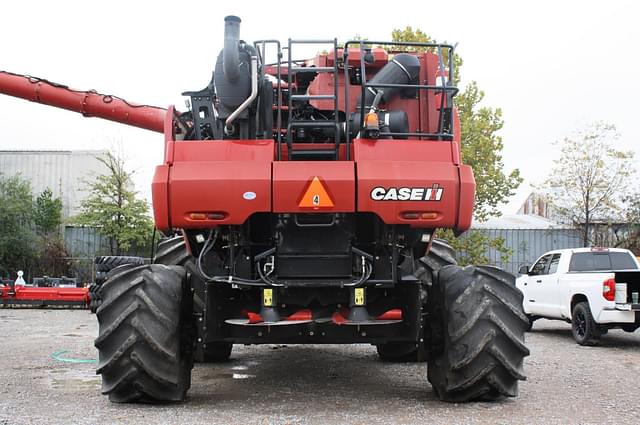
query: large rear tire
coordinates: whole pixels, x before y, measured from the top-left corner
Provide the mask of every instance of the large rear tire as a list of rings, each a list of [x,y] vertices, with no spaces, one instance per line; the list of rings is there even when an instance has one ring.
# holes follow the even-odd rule
[[[121,272],[109,277],[99,290],[103,303],[98,309],[99,334],[94,343],[99,352],[99,364],[96,372],[102,375],[102,393],[107,394],[111,402],[139,402],[158,403],[184,400],[191,381],[192,357],[192,337],[188,323],[191,313],[190,297],[185,296],[186,289],[185,282],[186,274],[184,268],[178,266],[148,265],[143,266],[123,268]]]
[[[428,379],[440,399],[451,402],[464,402],[476,400],[494,400],[504,397],[513,397],[517,395],[518,381],[526,379],[523,372],[523,358],[530,353],[524,343],[524,334],[529,322],[522,308],[522,294],[515,286],[514,276],[498,268],[486,266],[470,266],[463,268],[456,266],[445,266],[439,272],[428,302],[428,311],[431,333],[428,343]]]
[[[205,284],[200,280],[196,285],[196,280],[200,279],[195,268],[195,259],[187,252],[186,242],[182,236],[176,236],[162,239],[158,245],[158,249],[154,261],[155,264],[176,265],[184,265],[188,273],[188,277],[192,283],[193,292],[193,309],[194,317],[198,320],[205,320],[204,316],[205,308],[204,294],[202,290]],[[193,355],[194,361],[201,363],[208,363],[223,362],[229,360],[232,350],[233,344],[229,343],[211,343],[207,344],[197,343]]]
[[[126,266],[129,267],[144,265],[144,259],[140,257],[128,256],[99,256],[94,259],[95,263],[96,273],[95,282],[91,283],[89,287],[89,305],[90,313],[95,313],[101,304],[102,300],[99,295],[99,289],[106,280],[111,272],[115,269]]]
[[[455,252],[451,246],[445,241],[441,239],[434,239],[428,254],[417,260],[414,265],[414,274],[422,283],[425,301],[426,299],[426,291],[432,284],[435,275],[440,268],[446,265],[456,265]],[[421,331],[418,343],[403,342],[380,344],[376,345],[378,356],[382,361],[391,362],[425,362],[427,359],[427,350],[425,339],[424,331]],[[424,329],[424,323],[421,328]]]

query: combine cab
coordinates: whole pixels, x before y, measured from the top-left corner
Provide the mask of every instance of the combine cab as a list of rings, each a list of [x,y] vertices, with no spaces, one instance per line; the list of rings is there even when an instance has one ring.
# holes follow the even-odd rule
[[[91,92],[77,92],[47,81],[0,73],[0,92],[162,132],[165,139],[165,162],[157,167],[152,186],[155,225],[169,237],[161,242],[153,265],[125,265],[112,269],[97,294],[102,300],[97,312],[100,328],[97,340],[104,393],[116,402],[183,400],[189,387],[193,357],[200,361],[226,361],[234,344],[366,343],[376,345],[382,361],[427,361],[429,381],[441,399],[455,402],[517,395],[517,382],[523,379],[524,331],[528,324],[513,276],[494,267],[457,267],[451,247],[434,237],[437,228],[450,228],[461,234],[471,225],[475,185],[472,169],[460,160],[460,123],[454,106],[453,47],[441,44],[351,41],[339,46],[336,40],[288,41],[286,48],[270,39],[249,44],[239,39],[240,18],[230,16],[225,19],[225,43],[209,85],[203,90],[183,93],[190,98],[191,111],[133,106],[121,100]],[[314,44],[321,53],[314,60],[297,61],[294,54],[302,44]],[[269,50],[276,62],[264,63]]]

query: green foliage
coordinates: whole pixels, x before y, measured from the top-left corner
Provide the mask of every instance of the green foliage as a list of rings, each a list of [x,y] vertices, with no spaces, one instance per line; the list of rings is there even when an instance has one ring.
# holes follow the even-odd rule
[[[134,244],[139,246],[148,243],[151,237],[153,229],[153,223],[149,215],[149,205],[145,200],[137,199],[132,179],[132,174],[125,170],[124,159],[109,152],[105,158],[100,157],[97,159],[107,167],[109,173],[97,176],[89,186],[90,196],[81,203],[81,213],[73,219],[74,223],[81,225],[95,226],[99,228],[99,232],[110,240],[110,255],[121,255],[130,249]]]
[[[33,208],[33,202],[30,184],[19,175],[6,177],[0,173],[0,274],[5,275],[10,274],[14,277],[16,270],[27,270],[30,263],[37,257],[37,237],[32,228]]]
[[[51,189],[47,188],[36,199],[34,207],[34,221],[39,234],[45,235],[57,232],[62,221],[62,202],[59,197],[54,199]]]
[[[406,26],[405,29],[394,29],[392,32],[392,41],[405,42],[430,43],[438,43],[435,40],[421,30],[417,28],[415,30],[410,26]],[[396,50],[401,51],[412,52],[429,51],[438,55],[437,49],[430,47],[426,48],[417,46],[399,46],[391,46]],[[452,81],[455,86],[460,83],[460,73],[458,72],[463,63],[462,57],[454,53],[454,73]],[[445,49],[441,51],[443,62],[443,66],[450,68],[449,59],[449,51]]]
[[[567,137],[561,143],[561,156],[554,161],[554,166],[549,176],[542,185],[558,214],[567,222],[582,230],[583,246],[589,246],[591,225],[595,222],[615,222],[623,219],[623,213],[621,193],[628,193],[630,177],[634,172],[632,160],[634,152],[616,150],[613,145],[620,138],[614,125],[596,121],[571,137]]]
[[[461,266],[472,265],[482,265],[489,264],[491,260],[485,255],[488,249],[493,249],[500,255],[502,262],[507,262],[513,253],[512,250],[506,247],[504,238],[500,237],[495,238],[491,238],[482,231],[473,229],[466,232],[460,237],[456,237],[451,229],[446,229],[438,231],[438,237],[448,240],[457,254],[457,261]]]

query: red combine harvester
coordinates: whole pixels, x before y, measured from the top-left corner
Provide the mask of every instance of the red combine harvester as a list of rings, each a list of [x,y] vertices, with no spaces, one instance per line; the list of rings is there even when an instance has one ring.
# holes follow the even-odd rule
[[[239,39],[239,17],[225,18],[225,41],[210,84],[201,91],[183,93],[190,98],[190,112],[135,105],[113,96],[77,91],[40,79],[0,72],[0,93],[165,133],[165,162],[157,167],[152,185],[155,225],[169,237],[161,242],[153,265],[120,265],[112,269],[96,295],[100,298],[98,347],[102,390],[114,402],[183,400],[189,388],[193,361],[221,361],[229,358],[233,344],[367,343],[376,345],[381,360],[428,361],[428,378],[440,399],[449,401],[490,400],[516,395],[525,355],[524,332],[528,322],[522,310],[522,294],[514,286],[514,276],[494,267],[457,267],[451,247],[434,237],[437,228],[450,228],[461,234],[471,226],[475,184],[471,168],[461,162],[460,123],[453,102],[453,46],[443,44],[351,41],[339,46],[336,40],[289,40],[286,50],[276,41],[264,40],[249,44]],[[293,54],[304,43],[325,51],[312,60],[296,61]],[[265,64],[266,50],[275,51],[275,63]]]

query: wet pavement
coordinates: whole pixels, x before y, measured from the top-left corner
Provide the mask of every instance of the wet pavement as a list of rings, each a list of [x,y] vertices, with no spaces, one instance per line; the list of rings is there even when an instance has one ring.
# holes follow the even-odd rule
[[[395,364],[379,362],[373,346],[312,345],[308,346],[235,346],[231,361],[221,364],[197,364],[193,372],[192,385],[187,402],[160,406],[111,404],[100,392],[100,377],[95,375],[95,350],[92,344],[98,329],[95,318],[86,311],[0,309],[0,424],[117,423],[192,424],[328,424],[525,423],[529,424],[610,423],[637,423],[640,410],[640,330],[632,335],[616,329],[603,337],[601,347],[580,347],[572,340],[569,324],[540,320],[526,338],[532,354],[524,362],[528,380],[520,385],[520,397],[495,403],[448,404],[438,401],[426,379],[426,366],[422,364]]]

